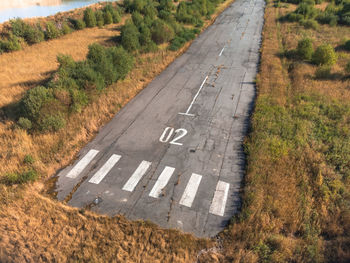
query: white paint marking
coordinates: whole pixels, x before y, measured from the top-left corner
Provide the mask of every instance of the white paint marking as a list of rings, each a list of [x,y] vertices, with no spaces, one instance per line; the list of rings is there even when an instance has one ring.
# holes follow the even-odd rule
[[[198,174],[194,173],[193,173],[189,181],[181,198],[180,203],[182,205],[189,207],[191,207],[198,189],[200,183],[202,178],[202,176]]]
[[[99,184],[108,173],[119,160],[120,160],[121,156],[119,155],[113,154],[108,160],[93,176],[89,181],[90,183]]]
[[[151,165],[151,162],[146,161],[142,161],[141,163],[129,179],[123,187],[122,189],[126,191],[132,192],[143,176],[147,171]]]
[[[72,178],[76,178],[86,167],[98,153],[100,151],[91,149],[73,168],[66,176],[67,177]]]
[[[216,187],[216,191],[215,191],[213,199],[209,212],[212,214],[219,215],[217,216],[222,216],[224,215],[226,203],[228,195],[229,188],[229,184],[225,182],[221,181],[219,181]]]
[[[178,114],[185,115],[192,115],[190,114],[189,113],[195,101],[203,87],[208,78],[208,76],[206,76],[206,77],[203,81],[199,89],[193,99],[189,107],[185,113],[180,113]]]
[[[155,184],[150,193],[149,196],[156,198],[159,198],[161,194],[163,189],[167,184],[173,173],[175,169],[175,168],[167,166],[166,166],[158,178],[158,179]]]
[[[225,48],[226,47],[223,47],[219,55],[220,56],[221,56]]]
[[[179,115],[190,116],[192,117],[196,115],[193,114],[183,113],[178,113]]]

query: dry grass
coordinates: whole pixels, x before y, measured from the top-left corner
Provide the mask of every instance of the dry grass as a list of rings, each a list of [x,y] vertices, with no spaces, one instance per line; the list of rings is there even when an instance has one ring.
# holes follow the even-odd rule
[[[175,231],[163,230],[153,225],[141,222],[130,222],[121,217],[111,218],[95,215],[89,212],[81,213],[76,209],[68,207],[45,196],[46,186],[38,181],[37,184],[14,188],[8,188],[0,185],[0,261],[30,262],[53,261],[64,262],[69,261],[116,262],[194,262],[199,251],[213,245],[213,241],[201,239]],[[125,80],[113,85],[94,98],[92,104],[81,113],[71,116],[66,128],[56,133],[40,134],[28,134],[24,131],[12,128],[14,124],[10,119],[0,123],[0,157],[0,175],[15,171],[22,171],[32,167],[42,175],[42,182],[73,160],[79,149],[94,137],[100,127],[106,123],[128,102],[190,45],[189,43],[177,52],[170,52],[164,47],[155,53],[138,56],[136,66]],[[93,38],[100,41],[118,33],[109,29],[89,29],[49,42],[39,44],[29,48],[35,55],[45,51],[50,44],[55,43],[56,52],[50,53],[51,62],[42,61],[43,73],[50,67],[53,71],[57,66],[55,60],[56,54],[63,50],[63,45],[69,46],[68,42],[77,43],[77,36],[84,37],[89,30],[94,37],[86,38],[86,46],[70,49],[74,58],[83,58],[88,45]],[[201,253],[201,262],[217,262],[221,256],[214,252]],[[30,87],[26,86],[15,95],[13,91],[7,92],[12,99],[2,99],[2,105],[15,103],[23,91]],[[35,160],[34,164],[24,164],[24,158],[29,153]],[[30,81],[45,79],[31,72],[32,78],[25,78]],[[25,63],[24,53],[16,52],[8,55],[17,56],[23,54],[21,63]],[[233,2],[229,1],[218,8],[218,13]],[[206,26],[215,20],[207,21]]]
[[[95,42],[104,42],[108,40],[112,37],[116,36],[116,28],[125,21],[125,16],[120,24],[109,25],[103,28],[91,28],[77,31],[57,39],[26,47],[20,51],[9,53],[5,53],[0,56],[0,80],[0,107],[3,107],[15,101],[19,100],[22,95],[26,90],[39,84],[46,79],[51,76],[52,72],[56,70],[58,66],[56,58],[59,53],[72,55],[75,60],[81,60],[85,59],[89,45]]]
[[[321,105],[321,108],[334,104],[334,109],[349,105],[349,80],[343,79],[344,73],[343,67],[349,54],[343,54],[333,69],[334,77],[328,80],[318,80],[314,78],[315,66],[310,64],[290,61],[281,56],[285,51],[296,47],[298,40],[306,35],[312,37],[316,46],[325,42],[337,46],[343,37],[349,37],[348,27],[337,27],[321,26],[317,31],[307,30],[294,23],[278,23],[278,17],[284,15],[295,7],[275,8],[271,2],[266,9],[260,73],[257,80],[258,94],[255,111],[252,120],[252,131],[246,142],[248,157],[247,174],[245,178],[243,198],[244,202],[242,212],[222,235],[224,242],[226,262],[350,262],[350,216],[349,199],[350,188],[349,175],[340,173],[328,159],[333,153],[327,150],[327,143],[322,144],[313,133],[318,121],[324,126],[324,115],[312,110],[311,105]],[[338,184],[343,191],[340,195],[334,187],[332,197],[328,196],[327,189],[332,189],[332,184]],[[313,104],[308,101],[297,102],[300,96],[311,97],[318,93],[318,97],[313,97]],[[319,120],[312,120],[311,114],[319,114]],[[347,115],[345,117],[345,125],[348,129]]]

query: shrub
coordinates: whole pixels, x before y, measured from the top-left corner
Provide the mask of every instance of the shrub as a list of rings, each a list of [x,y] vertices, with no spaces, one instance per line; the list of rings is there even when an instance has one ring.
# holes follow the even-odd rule
[[[70,94],[72,99],[71,110],[71,111],[80,113],[83,108],[88,104],[88,97],[84,91],[75,89],[70,89]]]
[[[55,132],[59,130],[65,126],[65,120],[62,114],[58,113],[54,115],[49,115],[42,118],[39,122],[39,129],[44,132],[48,131]]]
[[[120,13],[116,10],[114,10],[111,12],[113,19],[113,23],[119,23],[121,21],[121,17]]]
[[[90,8],[86,8],[84,11],[84,21],[87,27],[95,27],[97,22],[96,23],[96,18],[94,13],[92,9]]]
[[[182,47],[186,42],[186,40],[184,38],[177,36],[171,41],[171,44],[170,44],[169,48],[171,51],[175,51]]]
[[[298,42],[297,50],[297,53],[300,59],[307,60],[311,60],[313,53],[314,52],[312,44],[312,40],[308,38],[305,38],[301,40]]]
[[[140,27],[143,22],[143,17],[139,12],[135,11],[132,14],[132,20],[135,26]]]
[[[21,184],[35,181],[38,177],[38,175],[36,171],[32,169],[28,171],[20,173],[9,173],[5,175],[4,182],[9,185]]]
[[[94,89],[101,90],[105,88],[105,85],[103,76],[92,68],[92,66],[85,62],[76,62],[76,65],[70,77],[74,79],[79,87],[83,89]]]
[[[39,116],[40,111],[45,102],[47,102],[52,96],[51,92],[49,90],[42,86],[38,86],[34,88],[27,91],[20,103],[20,108],[23,115],[25,117],[32,121],[36,120]]]
[[[75,29],[77,30],[81,30],[85,28],[86,26],[85,22],[83,20],[79,19],[75,20],[74,19],[73,24]]]
[[[30,130],[32,127],[32,123],[29,119],[22,117],[20,117],[17,123],[19,127],[25,130]]]
[[[46,30],[45,34],[47,39],[54,39],[58,37],[59,37],[60,33],[58,29],[54,23],[50,21],[46,23]]]
[[[112,24],[113,22],[113,18],[111,12],[107,11],[105,11],[104,16],[104,24]]]
[[[94,64],[102,63],[101,62],[106,59],[106,48],[101,45],[97,43],[92,43],[94,44],[89,45],[88,49],[89,49],[87,56],[87,60],[91,63]]]
[[[72,32],[72,30],[69,25],[65,22],[62,24],[62,28],[61,31],[63,35],[64,35],[68,34]]]
[[[313,60],[315,64],[320,65],[328,65],[330,66],[336,63],[337,59],[337,56],[332,46],[328,44],[324,44],[324,45],[319,46],[316,50],[313,55]]]
[[[16,51],[21,49],[21,47],[20,38],[16,36],[11,33],[10,33],[7,41],[2,42],[2,49],[6,51],[7,52]]]
[[[14,35],[18,37],[22,37],[22,39],[25,35],[25,33],[29,25],[27,25],[21,18],[18,18],[10,20],[11,30],[13,34]]]
[[[171,12],[165,10],[161,10],[159,13],[159,18],[160,18],[166,21],[169,21],[171,17]]]
[[[350,40],[347,40],[344,45],[344,48],[348,51],[350,51]]]
[[[156,44],[160,44],[166,42],[167,42],[174,38],[174,33],[173,29],[166,24],[163,20],[158,19],[156,20],[155,20],[152,26],[151,35],[152,35],[152,39]]]
[[[163,11],[171,12],[175,7],[171,0],[160,0],[159,3],[158,10]]]
[[[331,67],[327,65],[320,65],[322,66],[318,67],[315,73],[315,77],[318,79],[326,79],[330,78],[331,74]]]
[[[40,28],[36,27],[28,27],[25,33],[25,35],[24,37],[28,44],[35,44],[43,41],[45,37],[44,33]]]
[[[97,10],[95,13],[96,21],[96,23],[98,27],[102,27],[103,26],[105,21],[104,20],[104,15],[102,11],[101,10]]]
[[[139,32],[135,25],[131,22],[127,22],[121,29],[121,42],[123,47],[130,52],[136,50],[140,48],[139,37]]]
[[[142,12],[144,15],[145,16],[151,18],[152,20],[156,18],[158,14],[158,11],[157,10],[151,2],[149,2],[142,11]]]
[[[112,47],[107,50],[107,52],[116,71],[117,75],[117,80],[125,78],[129,71],[133,68],[134,64],[134,57],[123,48],[121,47]]]
[[[33,157],[31,156],[33,155],[28,154],[26,155],[25,156],[23,162],[26,164],[33,164],[35,161]]]
[[[305,20],[306,19],[311,19],[316,17],[318,13],[318,11],[314,6],[304,2],[302,2],[295,11],[296,14],[299,14],[303,16]]]
[[[313,19],[310,19],[306,20],[302,20],[301,19],[300,24],[304,26],[304,28],[309,29],[314,29],[314,30],[318,29],[318,25],[319,26],[317,22],[318,21],[316,21]]]
[[[146,46],[153,42],[151,38],[151,32],[149,28],[145,24],[141,24],[139,28],[140,35],[139,36],[139,41],[141,45],[142,46]]]

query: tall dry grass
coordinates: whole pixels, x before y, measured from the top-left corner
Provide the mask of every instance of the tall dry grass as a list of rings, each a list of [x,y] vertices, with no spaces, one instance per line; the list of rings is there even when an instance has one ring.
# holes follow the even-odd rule
[[[45,193],[51,182],[48,177],[55,174],[57,170],[71,162],[81,147],[94,137],[100,127],[106,123],[128,102],[190,45],[190,42],[177,52],[169,52],[165,46],[154,53],[137,56],[136,66],[129,74],[126,79],[111,86],[94,98],[91,104],[80,114],[72,115],[65,129],[56,133],[38,134],[27,134],[24,130],[14,129],[14,122],[8,119],[0,123],[0,157],[0,176],[13,171],[22,171],[32,167],[42,175],[42,179],[32,185],[8,187],[0,184],[0,261],[29,262],[53,261],[64,262],[88,261],[99,262],[195,262],[200,251],[200,262],[218,262],[221,256],[211,250],[207,254],[206,249],[215,245],[212,240],[199,239],[173,230],[163,230],[146,222],[130,222],[121,217],[110,218],[103,216],[99,216],[89,212],[81,212],[77,209],[68,207],[47,197]],[[75,34],[55,40],[56,47],[56,54],[60,52],[60,43],[65,43],[76,36]],[[228,1],[218,7],[216,16],[228,6],[233,1]],[[32,47],[38,51],[43,51],[48,43],[41,43]],[[25,155],[31,155],[35,161],[32,165],[24,162]],[[17,95],[12,97],[5,103],[15,103],[20,95],[20,91]],[[86,50],[71,51],[76,55],[79,51],[82,57]],[[96,31],[95,41],[99,38],[97,34],[105,35],[100,31]],[[213,22],[214,18],[206,22],[206,26]],[[57,67],[52,65],[48,62],[46,66]],[[14,56],[22,53],[16,52]],[[119,34],[115,30],[114,35]]]

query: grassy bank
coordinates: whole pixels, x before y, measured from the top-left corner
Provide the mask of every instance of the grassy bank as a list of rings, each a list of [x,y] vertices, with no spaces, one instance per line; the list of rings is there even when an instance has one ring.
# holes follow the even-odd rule
[[[266,9],[260,72],[257,79],[258,95],[252,121],[251,132],[245,143],[248,161],[247,172],[244,185],[242,213],[235,218],[230,226],[222,235],[227,261],[240,262],[348,262],[350,258],[350,159],[349,136],[350,124],[349,119],[350,99],[349,80],[344,68],[350,55],[347,51],[338,48],[345,37],[350,37],[348,28],[344,26],[331,27],[327,25],[319,25],[316,30],[312,28],[305,28],[303,24],[279,19],[296,9],[295,5],[276,2],[270,2]],[[336,49],[337,62],[332,66],[330,76],[321,79],[315,75],[318,67],[313,61],[305,61],[289,54],[297,48],[298,42],[307,37],[312,39],[314,49],[326,42]]]

